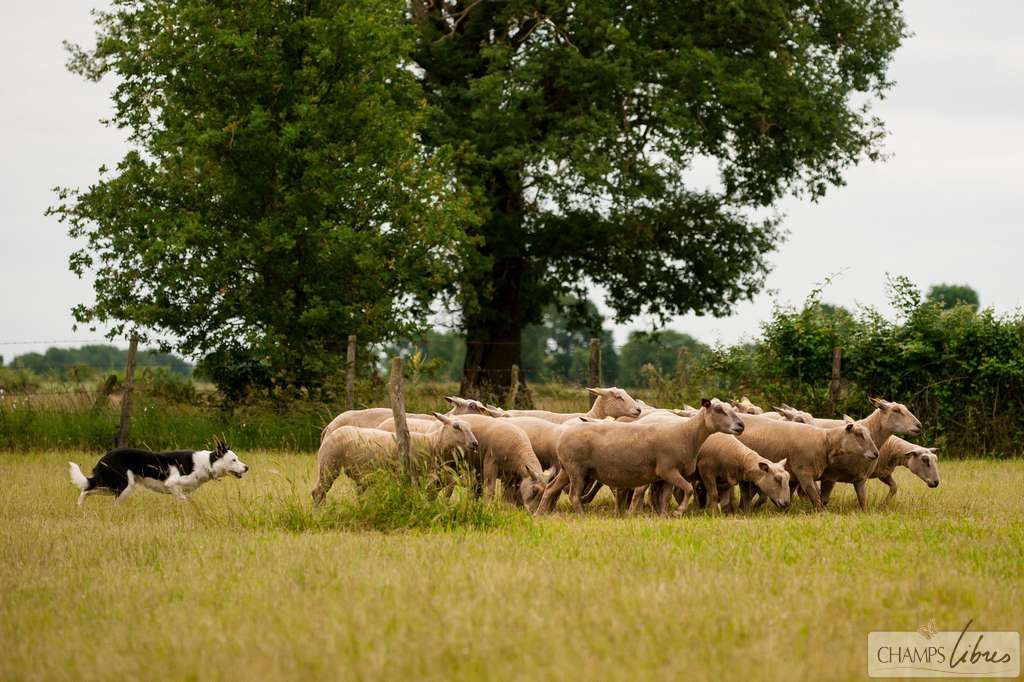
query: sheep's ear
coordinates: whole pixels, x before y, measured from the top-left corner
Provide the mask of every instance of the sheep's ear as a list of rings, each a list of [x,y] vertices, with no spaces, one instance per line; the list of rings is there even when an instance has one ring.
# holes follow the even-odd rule
[[[789,458],[784,458],[778,462],[777,463],[778,465],[784,469],[787,463],[788,459]]]
[[[533,482],[542,482],[542,478],[541,475],[531,469],[527,468],[527,472],[529,476]]]
[[[760,461],[758,467],[759,465],[760,471],[761,470],[767,473],[770,471],[770,467],[768,463],[763,461]]]
[[[684,403],[683,409],[686,410],[691,410],[696,411],[697,408],[694,408],[693,406]]]
[[[730,399],[729,402],[734,408],[739,406],[740,402],[735,401]]]
[[[870,398],[870,403],[876,407],[880,409],[886,410],[891,408],[892,403],[883,399],[876,397]]]
[[[712,404],[710,400],[706,398],[702,398],[704,399],[701,399],[701,407],[709,410]]]
[[[607,389],[601,388],[595,388],[587,387],[587,391],[593,395],[597,396],[601,396],[605,394]]]
[[[448,417],[440,413],[436,412],[432,412],[433,416],[438,420],[444,424],[450,424],[453,422]]]
[[[843,419],[846,424],[851,424],[855,423],[855,420],[853,419],[848,415],[844,414]]]
[[[454,396],[445,396],[444,399],[449,403],[453,405],[458,405],[460,399]]]

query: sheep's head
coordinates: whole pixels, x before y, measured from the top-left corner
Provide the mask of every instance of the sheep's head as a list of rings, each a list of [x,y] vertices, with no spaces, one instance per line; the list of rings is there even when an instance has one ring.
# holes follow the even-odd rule
[[[442,425],[439,440],[440,449],[446,452],[460,449],[466,452],[475,452],[479,450],[479,443],[469,424],[461,420],[451,418],[434,411],[433,416],[440,421]]]
[[[814,418],[810,413],[796,409],[784,403],[780,406],[772,408],[782,416],[784,420],[811,425],[814,425]]]
[[[717,432],[738,435],[743,433],[745,426],[743,421],[735,409],[730,405],[716,398],[711,399],[703,399],[701,403],[702,407],[697,416],[705,419],[705,425],[711,433]]]
[[[456,396],[446,396],[445,400],[454,406],[451,414],[459,415],[460,414],[487,414],[484,405],[479,401],[472,399],[467,399]]]
[[[730,401],[732,405],[738,413],[745,414],[758,415],[763,414],[764,410],[760,407],[751,403],[748,397],[743,396],[740,401]]]
[[[483,404],[484,413],[495,418],[509,418],[511,415],[503,409],[499,407],[488,404]]]
[[[844,415],[845,424],[840,443],[840,454],[855,456],[861,456],[869,460],[874,460],[878,458],[878,450],[868,429],[862,424],[853,420],[849,415]]]
[[[899,434],[920,435],[922,427],[921,423],[904,404],[888,401],[878,398],[871,398],[871,403],[881,412],[883,426],[892,433]]]
[[[908,468],[931,488],[935,488],[939,486],[939,475],[937,457],[935,452],[938,448],[918,448],[910,453],[907,463]]]
[[[787,459],[774,463],[762,458],[759,462],[754,482],[764,495],[768,497],[780,509],[787,509],[791,501],[790,480],[790,475],[786,468]]]
[[[547,484],[547,480],[544,474],[527,469],[527,475],[522,478],[519,487],[519,494],[525,506],[531,513],[536,511]]]
[[[616,417],[625,416],[638,417],[643,413],[639,404],[623,389],[616,387],[608,388],[587,388],[587,391],[596,396],[597,400],[595,407],[602,411],[604,416]]]

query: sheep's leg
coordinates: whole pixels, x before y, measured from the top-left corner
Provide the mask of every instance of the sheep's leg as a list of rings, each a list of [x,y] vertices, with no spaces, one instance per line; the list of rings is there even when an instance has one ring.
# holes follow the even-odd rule
[[[631,490],[632,498],[629,508],[629,512],[632,514],[642,513],[644,509],[645,498],[650,486],[642,486]]]
[[[582,495],[582,503],[589,505],[597,495],[603,486],[603,484],[598,481],[595,480],[589,481],[583,486],[587,489]]]
[[[574,511],[581,516],[584,512],[582,501],[582,497],[583,491],[586,485],[586,477],[579,469],[574,467],[568,471],[569,483],[569,495]]]
[[[553,510],[562,491],[569,483],[569,478],[567,473],[564,468],[546,486],[539,505],[534,513],[540,515],[547,513]]]
[[[483,469],[483,481],[482,486],[483,498],[486,500],[492,500],[495,494],[498,471],[498,467],[496,459],[489,454],[484,460]]]
[[[860,508],[864,512],[868,512],[867,497],[867,492],[866,479],[861,479],[853,483],[853,484],[857,497]]]
[[[677,469],[672,468],[660,471],[656,470],[657,476],[683,491],[683,499],[674,512],[675,517],[683,514],[688,508],[694,493],[693,487]]]
[[[818,489],[813,478],[808,474],[804,472],[796,473],[798,482],[804,493],[811,501],[814,507],[819,511],[824,509]]]
[[[898,486],[894,478],[889,474],[879,478],[880,481],[884,483],[889,487],[887,496],[883,502],[887,503],[897,494]]]
[[[748,482],[740,482],[740,508],[743,513],[750,513],[752,509],[752,485]]]
[[[632,508],[630,497],[633,489],[625,488],[616,488],[614,489],[616,504],[616,510],[617,514],[621,515]]]
[[[720,491],[714,476],[701,477],[706,491],[706,497],[703,505],[703,508],[713,514],[717,514],[721,511],[719,505],[720,504],[719,495]]]
[[[821,480],[820,497],[823,505],[827,505],[836,482],[829,480]]]
[[[734,506],[733,495],[733,486],[726,484],[718,489],[718,497],[722,507],[722,512],[729,514],[733,513]]]
[[[319,463],[318,481],[312,492],[313,501],[316,506],[322,503],[340,472],[340,467],[335,465],[324,457]]]
[[[651,489],[652,506],[656,507],[656,512],[661,516],[667,515],[669,506],[674,494],[679,494],[677,501],[682,502],[681,491],[663,481],[659,481],[652,484]]]

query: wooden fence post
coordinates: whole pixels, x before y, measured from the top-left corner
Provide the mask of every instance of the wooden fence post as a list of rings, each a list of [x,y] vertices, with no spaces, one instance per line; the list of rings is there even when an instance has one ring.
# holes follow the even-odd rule
[[[398,454],[404,473],[411,479],[415,479],[411,461],[411,443],[405,412],[403,385],[404,381],[403,372],[403,359],[395,356],[392,360],[389,388],[392,410],[395,423],[395,437],[398,447]]]
[[[348,342],[346,364],[346,410],[354,410],[355,388],[355,370],[356,348],[357,335],[348,335]]]
[[[130,338],[130,343],[126,361],[124,388],[122,400],[120,424],[117,443],[118,447],[127,447],[129,443],[132,412],[132,403],[134,387],[134,377],[138,344],[138,334],[133,332]]]
[[[588,386],[596,388],[601,386],[601,341],[597,338],[591,338],[590,343],[590,349],[588,375]],[[590,404],[593,405],[596,400],[596,395],[590,394]]]
[[[841,372],[842,350],[841,346],[833,348],[831,380],[829,386],[829,399],[833,414],[835,413],[836,406],[841,396]]]
[[[519,365],[513,364],[510,371],[510,386],[507,399],[507,409],[515,409],[519,385]]]

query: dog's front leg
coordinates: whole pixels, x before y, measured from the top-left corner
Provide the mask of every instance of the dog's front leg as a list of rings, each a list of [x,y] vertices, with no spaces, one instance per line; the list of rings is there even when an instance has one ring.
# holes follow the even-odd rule
[[[135,486],[135,478],[132,471],[128,469],[127,476],[128,484],[116,498],[115,500],[115,504],[119,504],[131,494]]]

